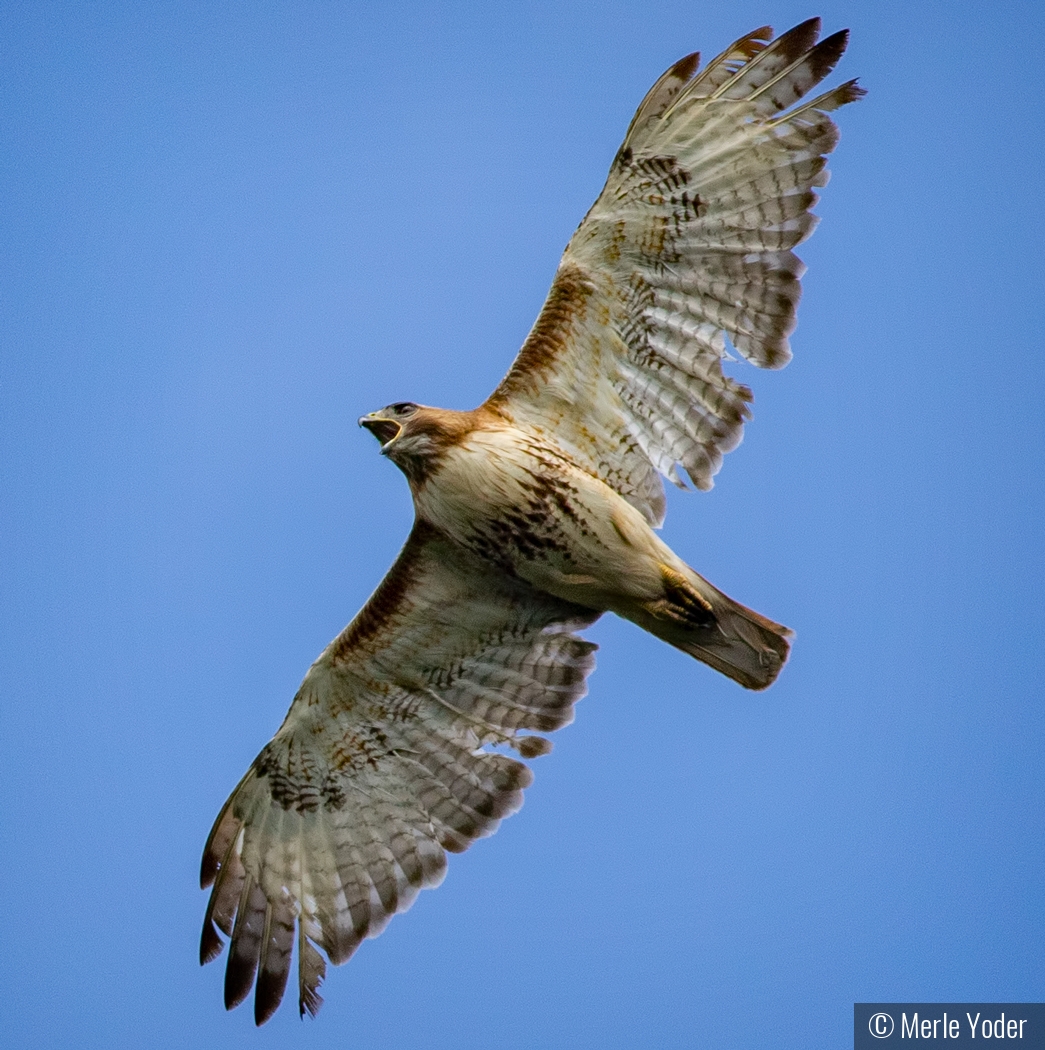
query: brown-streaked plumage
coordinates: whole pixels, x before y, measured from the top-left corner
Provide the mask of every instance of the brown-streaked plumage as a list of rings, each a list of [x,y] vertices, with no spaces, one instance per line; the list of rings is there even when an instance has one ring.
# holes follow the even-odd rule
[[[791,250],[816,226],[811,210],[839,135],[829,113],[863,94],[852,80],[807,102],[799,101],[832,70],[846,48],[845,30],[818,42],[819,19],[811,19],[774,40],[768,26],[743,36],[698,74],[699,56],[688,55],[661,76],[640,105],[599,196],[564,253],[547,302],[507,376],[481,407],[464,413],[401,402],[361,418],[408,480],[416,511],[415,525],[397,561],[362,610],[310,667],[284,721],[221,810],[205,848],[200,884],[213,887],[204,924],[200,961],[210,962],[231,938],[225,985],[226,1006],[238,1005],[255,986],[255,1021],[268,1020],[283,996],[296,946],[300,1012],[315,1013],[327,958],[339,964],[446,871],[445,851],[461,852],[519,807],[532,773],[524,763],[491,749],[501,744],[530,759],[551,749],[543,735],[569,722],[593,664],[593,646],[575,633],[613,611],[753,690],[771,685],[787,658],[791,632],[714,589],[655,535],[666,509],[661,475],[708,490],[725,454],[739,443],[752,394],[721,371],[728,344],[759,368],[779,368],[788,362],[803,266]]]

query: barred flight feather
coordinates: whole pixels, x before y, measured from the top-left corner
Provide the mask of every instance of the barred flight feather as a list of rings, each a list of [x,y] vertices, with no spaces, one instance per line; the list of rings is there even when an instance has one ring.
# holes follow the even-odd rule
[[[820,19],[810,19],[771,42],[767,26],[739,39],[697,75],[697,56],[687,56],[664,74],[641,103],[602,192],[567,247],[545,311],[534,327],[545,343],[539,383],[529,373],[531,362],[522,353],[487,404],[522,425],[555,417],[557,439],[658,526],[664,515],[663,491],[634,460],[644,456],[649,467],[679,484],[678,465],[684,468],[698,488],[709,489],[724,455],[740,442],[751,392],[721,372],[727,339],[743,358],[761,368],[780,368],[792,357],[788,337],[794,329],[803,265],[790,251],[814,231],[815,188],[827,184],[826,157],[838,143],[838,131],[827,112],[864,94],[852,81],[786,112],[834,69],[846,46],[846,30],[818,42]],[[609,446],[621,449],[610,468],[590,450]],[[607,314],[618,339],[607,339],[600,318]],[[653,293],[641,301],[634,289],[649,288]],[[586,288],[583,299],[567,289]],[[683,407],[691,396],[701,408]]]
[[[742,99],[771,80],[817,43],[821,23],[819,18],[811,18],[782,34],[754,56],[709,96]]]
[[[686,93],[695,97],[709,97],[720,87],[734,78],[738,71],[765,49],[772,36],[772,27],[764,26],[740,38],[718,56],[711,60],[705,70],[692,81]],[[814,19],[817,25],[819,30],[819,19]]]
[[[486,743],[508,743],[529,757],[547,749],[542,739],[518,735],[519,730],[551,731],[569,721],[593,665],[593,645],[570,633],[593,622],[597,614],[540,593],[502,574],[419,523],[374,601],[383,609],[384,625],[377,624],[369,605],[314,664],[276,737],[262,752],[218,818],[204,854],[200,883],[213,886],[201,944],[201,962],[211,961],[222,949],[216,928],[231,939],[225,990],[226,1006],[238,1005],[255,986],[255,1019],[260,1025],[272,1014],[284,993],[297,940],[299,1010],[314,1014],[325,969],[318,945],[335,964],[346,960],[364,938],[377,935],[392,916],[408,908],[422,887],[438,885],[446,871],[445,851],[460,852],[519,808],[532,775],[524,763],[479,749]]]

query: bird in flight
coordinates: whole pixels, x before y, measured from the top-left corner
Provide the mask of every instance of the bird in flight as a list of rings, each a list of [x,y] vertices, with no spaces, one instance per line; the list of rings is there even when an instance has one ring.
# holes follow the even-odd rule
[[[753,393],[721,370],[729,346],[759,368],[780,368],[788,362],[803,265],[792,251],[817,225],[811,212],[839,134],[829,113],[864,94],[854,80],[802,101],[835,67],[847,44],[846,30],[819,41],[820,19],[810,19],[773,40],[769,26],[749,32],[698,72],[699,54],[680,59],[654,84],[637,110],[601,193],[567,246],[544,306],[508,374],[484,403],[468,412],[397,402],[360,419],[410,484],[416,517],[405,547],[364,608],[313,662],[277,734],[262,750],[221,810],[204,849],[200,885],[213,886],[204,922],[200,962],[213,961],[230,938],[224,993],[230,1009],[254,989],[255,1021],[265,1023],[281,1002],[297,952],[299,1011],[316,1013],[326,962],[341,964],[446,871],[446,852],[462,852],[518,809],[533,773],[523,761],[551,750],[545,734],[569,723],[593,665],[594,645],[577,634],[609,610],[753,690],[770,686],[787,659],[792,632],[724,595],[671,550],[655,533],[666,512],[662,477],[708,490],[725,454],[739,443]]]

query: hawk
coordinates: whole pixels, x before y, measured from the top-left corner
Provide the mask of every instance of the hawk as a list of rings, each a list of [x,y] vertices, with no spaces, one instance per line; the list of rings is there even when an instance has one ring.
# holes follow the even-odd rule
[[[847,46],[846,30],[818,42],[820,21],[812,18],[774,40],[769,26],[744,35],[698,73],[699,55],[683,57],[652,86],[632,121],[602,192],[568,244],[543,309],[504,380],[478,409],[456,412],[401,401],[359,419],[409,482],[417,517],[403,550],[364,608],[312,664],[277,734],[263,749],[222,809],[205,847],[200,884],[211,889],[201,944],[201,962],[214,960],[229,937],[224,1000],[230,1009],[255,989],[255,1022],[266,1022],[282,999],[297,950],[299,1012],[315,1014],[327,959],[338,965],[445,874],[447,852],[461,852],[519,808],[533,774],[523,761],[551,750],[545,734],[569,723],[593,665],[594,646],[576,633],[611,610],[750,689],[769,687],[787,659],[792,631],[728,598],[686,564],[655,533],[666,512],[662,477],[708,490],[725,454],[739,443],[753,393],[721,370],[728,345],[759,368],[780,368],[788,362],[803,265],[792,251],[816,226],[812,209],[839,132],[828,113],[864,94],[854,81],[801,101],[835,66]]]

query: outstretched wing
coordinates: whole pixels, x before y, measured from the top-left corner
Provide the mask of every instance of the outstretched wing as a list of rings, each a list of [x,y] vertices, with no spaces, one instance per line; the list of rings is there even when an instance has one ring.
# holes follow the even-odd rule
[[[316,1012],[325,965],[317,946],[337,965],[348,959],[364,937],[377,935],[393,914],[407,909],[420,889],[440,883],[446,868],[445,850],[458,852],[496,829],[501,819],[518,809],[532,776],[527,765],[485,747],[505,743],[527,758],[547,752],[550,742],[524,731],[549,732],[569,722],[593,664],[594,645],[570,633],[593,622],[598,615],[543,594],[491,568],[419,522],[389,574],[356,618],[327,648],[309,670],[281,728],[251,766],[218,817],[205,848],[200,884],[213,887],[203,929],[201,963],[214,959],[224,947],[217,928],[232,938],[224,985],[228,1008],[245,999],[256,979],[255,1018],[259,1025],[271,1016],[283,996],[297,942],[300,1012]]]
[[[759,367],[780,368],[791,358],[788,337],[794,326],[803,264],[790,250],[811,233],[817,221],[810,211],[827,179],[826,158],[839,139],[829,112],[863,95],[853,80],[801,105],[794,105],[832,70],[846,48],[848,33],[841,31],[817,44],[820,22],[813,18],[767,44],[773,32],[766,26],[740,39],[696,75],[699,55],[684,57],[658,80],[639,107],[602,192],[567,246],[547,301],[511,370],[486,404],[516,422],[545,429],[657,525],[663,520],[665,500],[658,472],[681,486],[680,465],[699,489],[708,489],[725,453],[739,444],[752,393],[722,372],[727,337],[741,355]]]

